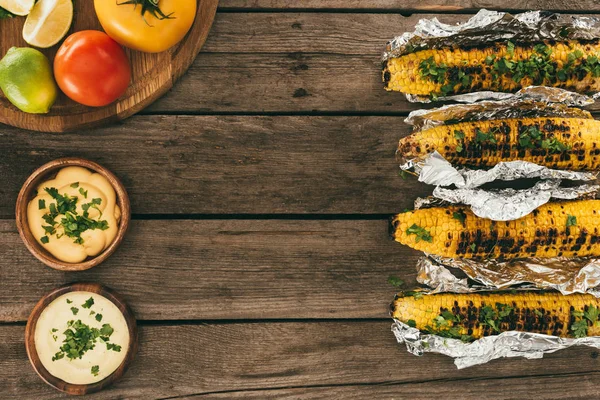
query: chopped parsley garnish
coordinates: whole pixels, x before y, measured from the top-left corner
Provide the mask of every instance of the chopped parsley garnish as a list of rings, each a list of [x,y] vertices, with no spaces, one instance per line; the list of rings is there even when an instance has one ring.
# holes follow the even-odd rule
[[[446,74],[448,69],[445,64],[437,64],[433,56],[420,62],[419,69],[422,77],[426,77],[433,82],[443,84],[446,80]]]
[[[453,211],[452,218],[458,220],[464,226],[466,226],[466,215],[463,210],[463,209],[458,210],[460,211],[454,212]]]
[[[91,310],[89,314],[91,316],[95,314],[96,314],[96,312],[92,310]]]
[[[454,130],[454,136],[459,143],[456,145],[455,149],[457,153],[459,153],[463,151],[464,147],[464,141],[465,135],[463,131],[461,130]]]
[[[116,352],[120,352],[121,350],[121,346],[119,345],[114,344],[110,343],[106,343],[107,347],[107,350],[112,350]]]
[[[91,367],[91,373],[95,376],[97,376],[99,373],[99,366],[97,365]]]
[[[40,238],[40,241],[44,244],[45,244],[49,243],[49,239],[48,236],[44,236]]]
[[[57,229],[61,228],[62,232],[59,237],[66,236],[73,239],[74,243],[83,244],[84,240],[80,235],[87,230],[105,230],[109,228],[107,220],[100,220],[102,213],[98,206],[103,202],[100,198],[95,198],[90,202],[81,205],[83,211],[82,216],[76,212],[78,198],[65,194],[61,196],[56,188],[45,188],[45,191],[57,202],[50,204],[48,213],[43,216],[44,221],[48,224],[43,226],[44,230],[51,235],[57,233]],[[90,208],[96,209],[100,215],[97,220],[90,218],[89,213]],[[83,191],[83,187],[78,189],[87,199],[87,191]],[[47,238],[43,243],[48,243],[49,238]]]
[[[589,306],[587,311],[584,312],[584,317],[590,321],[593,324],[597,322],[600,313],[600,309],[593,306]]]
[[[83,189],[84,188],[79,188],[79,193],[87,199],[88,191]]]
[[[1,7],[0,8],[0,19],[11,18],[15,17],[14,16],[14,15],[5,9]]]
[[[412,234],[416,235],[416,237],[415,242],[419,242],[422,240],[428,242],[433,242],[433,239],[430,233],[430,232],[419,226],[415,224],[414,224],[406,230],[406,234],[408,235],[412,235]]]
[[[451,312],[447,310],[441,312],[441,314],[432,319],[434,327],[427,325],[424,330],[425,332],[447,338],[458,339],[464,342],[468,342],[473,340],[472,336],[463,334],[461,334],[461,326],[454,323],[461,323],[461,318],[459,315],[455,315]]]
[[[469,247],[474,253],[477,247],[475,243],[472,243]]]
[[[71,304],[73,301],[69,299],[66,299],[66,302],[69,304]]]
[[[108,343],[110,336],[113,332],[113,328],[108,324],[104,324],[101,329],[91,327],[79,320],[75,321],[72,320],[67,323],[68,327],[64,332],[65,338],[59,352],[53,356],[52,361],[60,360],[65,356],[71,360],[76,359],[81,359],[86,352],[95,348],[98,339],[110,345],[109,350],[120,351],[121,346]]]
[[[416,328],[416,321],[413,319],[409,319],[406,323],[409,327]]]
[[[79,311],[80,310],[76,307],[71,307],[71,310],[74,315],[77,315]]]
[[[388,283],[395,287],[400,287],[404,285],[404,281],[401,279],[395,276],[389,276],[388,279]]]
[[[38,204],[39,210],[45,209],[46,208],[46,204],[44,199],[39,199]]]
[[[497,141],[494,135],[497,130],[496,128],[492,128],[491,130],[486,133],[485,133],[478,128],[476,128],[475,133],[475,142],[479,148],[483,143],[490,143],[494,144],[498,142]]]
[[[94,304],[94,300],[93,297],[90,297],[90,298],[86,300],[84,304],[80,305],[84,308],[86,308],[88,309]]]
[[[95,315],[95,319],[99,322],[101,322],[102,318],[103,318],[102,314],[99,314],[99,313]]]
[[[577,225],[577,220],[576,216],[568,215],[567,216],[566,227],[575,226]]]
[[[576,338],[582,338],[587,336],[588,326],[588,324],[586,320],[582,319],[573,323],[571,326],[571,331],[573,332],[573,336]]]
[[[79,182],[75,182],[69,186],[72,188],[78,188],[79,186]]]

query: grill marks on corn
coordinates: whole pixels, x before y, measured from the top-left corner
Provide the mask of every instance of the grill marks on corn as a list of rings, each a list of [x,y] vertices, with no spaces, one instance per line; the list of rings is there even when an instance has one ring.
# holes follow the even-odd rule
[[[523,160],[532,162],[552,168],[582,170],[595,170],[600,168],[600,122],[593,119],[553,117],[539,117],[537,118],[528,118],[464,122],[454,124],[438,126],[415,133],[400,140],[397,154],[400,159],[418,158],[437,151],[449,161],[456,164],[474,167],[492,167],[502,161]],[[543,147],[549,143],[555,145]],[[532,130],[535,136],[530,135]]]
[[[419,250],[446,257],[481,259],[493,258],[508,259],[529,257],[584,256],[600,256],[600,231],[596,222],[600,205],[600,200],[582,200],[545,204],[527,216],[514,221],[495,222],[475,216],[468,208],[455,206],[430,208],[400,214],[395,217],[393,222],[395,240]],[[405,231],[414,224],[430,232],[432,238],[431,242],[422,241],[416,242],[413,236],[407,235]],[[453,218],[453,213],[464,212],[464,223]],[[576,218],[576,225],[566,226],[569,216]]]
[[[424,295],[419,298],[404,296],[401,292],[395,299],[391,308],[393,317],[403,322],[414,320],[417,328],[424,330],[433,325],[434,318],[447,311],[451,312],[457,318],[458,322],[453,321],[450,325],[460,327],[461,334],[468,335],[476,339],[485,336],[493,335],[505,331],[519,331],[539,333],[562,337],[573,337],[571,326],[578,320],[573,314],[574,311],[587,312],[591,306],[600,307],[600,300],[590,295],[578,294],[565,296],[555,292],[518,292],[514,293],[502,292],[493,293],[465,294],[446,293],[430,295]],[[489,316],[490,308],[494,310],[495,315],[493,320],[498,331],[485,321]],[[507,310],[507,306],[511,309],[507,316],[500,317],[500,310]]]
[[[447,95],[485,90],[513,92],[533,84],[559,87],[581,92],[591,92],[600,88],[600,78],[580,67],[589,56],[594,57],[600,55],[600,41],[575,41],[563,42],[545,41],[540,49],[529,43],[515,43],[514,49],[509,51],[508,43],[484,43],[480,46],[466,47],[450,47],[418,51],[386,60],[382,66],[385,89],[424,96]],[[498,69],[494,62],[502,59],[514,63],[530,61],[532,57],[543,60],[531,66],[533,75],[517,76],[513,70]],[[425,60],[431,60],[445,72],[445,79],[441,79],[438,75],[430,76],[423,74],[420,65]],[[559,80],[558,71],[569,64],[572,68]],[[574,60],[569,60],[569,53],[582,55]],[[541,74],[537,71],[548,68],[548,74]],[[469,80],[461,81],[463,74],[469,76]]]

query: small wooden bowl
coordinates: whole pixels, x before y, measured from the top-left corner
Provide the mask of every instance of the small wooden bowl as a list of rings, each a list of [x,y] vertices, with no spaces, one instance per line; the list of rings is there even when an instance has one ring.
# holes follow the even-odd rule
[[[49,385],[63,392],[74,395],[82,395],[92,393],[103,389],[121,378],[131,363],[137,351],[138,341],[136,320],[132,311],[123,300],[119,294],[108,288],[96,283],[73,283],[55,289],[40,299],[29,316],[25,332],[25,344],[28,357],[36,373]],[[84,385],[70,384],[50,374],[43,365],[38,356],[35,343],[35,331],[38,320],[42,312],[53,300],[66,293],[83,291],[95,293],[109,299],[123,313],[128,327],[130,340],[125,358],[119,367],[110,375],[101,381],[91,384]]]
[[[130,201],[124,186],[114,174],[102,166],[94,162],[80,158],[62,158],[50,162],[40,167],[28,178],[21,189],[17,199],[16,208],[16,222],[19,233],[28,250],[40,261],[52,268],[63,271],[80,271],[89,269],[100,264],[113,254],[122,241],[128,228],[131,216]],[[117,234],[112,243],[101,253],[80,263],[69,263],[61,261],[48,252],[45,248],[38,243],[31,233],[27,219],[27,208],[29,203],[35,196],[35,192],[38,185],[56,175],[60,169],[69,166],[79,166],[100,174],[110,182],[116,193],[117,203],[121,210],[121,217]]]

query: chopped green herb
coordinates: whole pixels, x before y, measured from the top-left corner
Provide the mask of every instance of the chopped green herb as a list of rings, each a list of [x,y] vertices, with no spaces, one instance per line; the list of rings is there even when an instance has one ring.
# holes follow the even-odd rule
[[[97,376],[99,373],[99,366],[97,365],[91,367],[91,373],[95,376]]]
[[[453,212],[452,217],[454,219],[458,220],[464,226],[466,226],[466,215],[463,209],[459,209],[459,211],[455,212]]]
[[[495,59],[496,59],[496,55],[494,54],[486,57],[484,61],[486,65],[492,65]]]
[[[578,311],[574,310],[570,313],[574,316],[577,317],[582,317],[584,316],[584,312],[582,311]]]
[[[600,309],[595,307],[596,306],[589,305],[587,311],[584,312],[584,317],[590,321],[593,324],[598,321],[598,318],[600,313]]]
[[[88,191],[83,189],[84,188],[79,188],[79,193],[87,199]]]
[[[48,236],[44,236],[40,238],[41,243],[45,244],[49,243],[49,238]]]
[[[110,324],[104,324],[101,329],[100,332],[102,336],[111,336],[114,331]]]
[[[458,153],[462,152],[464,148],[464,142],[465,135],[463,131],[461,130],[454,130],[454,137],[460,142],[456,145],[455,149]]]
[[[406,234],[409,235],[413,234],[417,236],[416,237],[415,242],[420,242],[421,240],[429,242],[433,242],[433,239],[430,233],[430,232],[419,226],[415,224],[414,224],[406,230]]]
[[[541,142],[541,146],[543,149],[547,149],[551,151],[553,153],[561,153],[565,151],[570,149],[570,147],[561,142],[554,137],[551,138],[542,140]]]
[[[406,323],[409,327],[416,328],[416,321],[413,319],[409,319]]]
[[[46,208],[46,204],[44,199],[39,199],[38,204],[39,210],[45,209]]]
[[[487,142],[487,143],[491,143],[493,144],[497,143],[494,134],[496,130],[497,129],[493,128],[489,131],[485,133],[478,128],[476,128],[475,133],[475,142],[480,148],[480,145]]]
[[[581,320],[574,322],[571,326],[571,331],[573,332],[573,336],[577,338],[582,338],[587,336],[588,326],[587,321],[585,320]]]
[[[56,353],[52,359],[53,362],[66,356],[71,360],[79,358],[80,360],[86,352],[95,348],[97,341],[100,340],[107,344],[113,331],[109,324],[105,324],[102,329],[92,328],[80,320],[74,321],[68,321],[68,327],[64,332],[65,338],[59,352]],[[110,349],[120,352],[121,346],[112,343]]]
[[[420,73],[422,77],[426,77],[433,82],[443,84],[446,80],[446,74],[448,69],[445,64],[437,64],[433,56],[420,62],[419,67]]]
[[[475,252],[476,248],[477,247],[475,243],[473,243],[469,246],[472,251]]]
[[[576,216],[568,215],[567,214],[567,218],[566,225],[567,227],[574,226],[578,225],[577,224],[577,220]]]
[[[102,318],[103,318],[102,314],[99,314],[99,313],[95,315],[95,319],[99,322],[101,322]]]
[[[79,182],[75,182],[69,186],[72,188],[78,188],[79,186]]]
[[[43,228],[51,235],[56,233],[56,228],[59,226],[63,228],[63,234],[70,238],[74,239],[74,243],[83,244],[82,233],[88,230],[94,230],[98,229],[103,230],[109,229],[107,220],[100,220],[102,213],[98,206],[102,203],[101,198],[95,198],[89,203],[82,205],[83,215],[80,215],[76,212],[78,197],[71,197],[66,194],[60,195],[56,188],[45,188],[45,191],[57,202],[49,204],[49,212],[42,217],[48,225]],[[89,208],[95,208],[99,213],[98,221],[89,217]],[[62,216],[59,223],[56,218]],[[84,188],[80,188],[81,193]],[[87,191],[85,195],[87,198]]]
[[[388,283],[395,287],[400,287],[404,285],[404,281],[401,279],[395,276],[389,276],[388,279]]]
[[[82,304],[83,309],[84,308],[88,308],[89,309],[94,303],[94,301],[93,297],[91,297],[87,300],[86,300],[84,304]]]
[[[73,303],[73,301],[69,299],[66,299],[66,302],[69,304]]]
[[[107,347],[107,350],[112,350],[116,352],[120,352],[121,351],[121,347],[122,346],[111,343],[106,343]]]
[[[507,54],[512,55],[510,56],[514,55],[515,45],[510,41],[508,41],[507,44],[507,51],[506,49]]]
[[[77,314],[79,310],[77,307],[71,307],[71,310],[74,315],[78,315]]]
[[[57,328],[53,328],[51,331],[52,333],[53,331],[53,333],[58,331],[58,329]]]

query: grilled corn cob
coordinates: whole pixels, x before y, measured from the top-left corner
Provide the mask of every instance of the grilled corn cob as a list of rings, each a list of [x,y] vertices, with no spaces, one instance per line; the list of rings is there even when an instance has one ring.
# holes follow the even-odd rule
[[[573,257],[580,256],[600,256],[600,227],[599,220],[600,200],[582,200],[546,204],[517,220],[502,222],[497,222],[475,216],[468,207],[454,206],[423,209],[396,215],[393,220],[395,240],[412,248],[436,255],[454,258],[485,259],[489,258],[506,259],[529,257],[545,258],[559,256]]]
[[[485,44],[479,48],[463,49],[457,47],[451,48],[421,50],[395,58],[390,58],[383,62],[383,78],[386,90],[431,97],[464,93],[486,90],[512,92],[531,85],[541,85],[559,87],[583,93],[595,91],[600,89],[600,69],[600,41],[586,42],[574,41],[531,44],[514,44],[510,41]]]
[[[524,292],[516,293],[504,292],[473,294],[458,294],[448,293],[416,296],[414,292],[398,293],[391,307],[391,313],[394,318],[428,333],[432,333],[447,337],[460,338],[466,341],[513,330],[564,337],[575,337],[596,336],[600,334],[600,329],[597,325],[600,299],[588,294],[580,294],[564,295],[557,293]]]
[[[492,167],[501,161],[523,160],[558,169],[583,170],[595,170],[600,168],[600,121],[583,118],[541,117],[533,118],[510,119],[466,122],[432,127],[408,136],[400,140],[397,155],[403,159],[419,158],[438,150],[450,163],[479,167]]]

